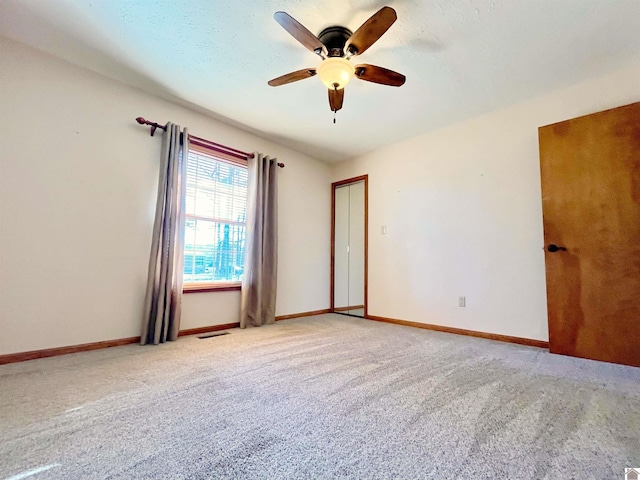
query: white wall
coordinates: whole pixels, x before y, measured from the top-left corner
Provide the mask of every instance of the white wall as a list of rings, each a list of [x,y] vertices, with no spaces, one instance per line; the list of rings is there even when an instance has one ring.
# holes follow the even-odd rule
[[[501,110],[435,131],[371,153],[333,167],[333,181],[369,173],[369,314],[378,316],[542,340],[548,340],[546,304],[542,217],[537,127],[640,100],[640,64],[624,70]],[[458,308],[458,296],[467,296],[467,308]],[[381,234],[382,225],[389,227],[386,235]]]
[[[287,165],[279,176],[279,285],[277,315],[329,308],[330,198],[330,170],[326,164],[256,136],[0,37],[0,145],[0,354],[93,342],[139,335],[157,184],[157,166],[162,136],[149,137],[148,128],[139,126],[134,120],[138,115],[162,123],[170,121],[189,127],[191,133],[247,151],[257,150],[277,157]],[[215,292],[184,295],[183,329],[238,321],[239,292]]]

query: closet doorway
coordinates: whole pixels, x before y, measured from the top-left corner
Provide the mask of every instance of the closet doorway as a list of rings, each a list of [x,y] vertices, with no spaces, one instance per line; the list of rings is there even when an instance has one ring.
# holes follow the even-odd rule
[[[331,261],[331,312],[354,316],[367,317],[367,270],[368,220],[368,174],[332,183],[332,228]]]

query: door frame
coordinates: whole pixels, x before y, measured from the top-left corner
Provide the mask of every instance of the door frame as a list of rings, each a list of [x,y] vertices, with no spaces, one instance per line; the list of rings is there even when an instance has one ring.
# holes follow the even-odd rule
[[[335,260],[335,196],[336,188],[364,181],[364,318],[368,318],[368,235],[369,231],[368,224],[368,174],[363,175],[346,179],[332,183],[331,206],[331,248],[330,271],[330,311],[335,313],[335,304],[334,300],[335,294],[334,290]]]

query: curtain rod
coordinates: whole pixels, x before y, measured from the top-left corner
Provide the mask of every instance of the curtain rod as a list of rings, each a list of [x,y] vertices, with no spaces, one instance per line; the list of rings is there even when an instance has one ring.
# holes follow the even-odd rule
[[[189,135],[190,143],[221,153],[242,159],[254,158],[254,154],[245,152],[213,142],[209,140],[191,135]],[[155,122],[148,121],[142,117],[137,117],[136,120],[140,125],[147,125],[151,126],[150,135],[153,136],[157,128],[159,128],[166,131],[166,125],[161,125]],[[284,163],[278,163],[277,165],[282,168],[286,167]]]

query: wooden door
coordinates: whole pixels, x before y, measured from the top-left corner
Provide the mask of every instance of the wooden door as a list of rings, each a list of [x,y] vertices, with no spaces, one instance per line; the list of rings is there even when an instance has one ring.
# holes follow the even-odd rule
[[[629,365],[640,366],[640,102],[539,128],[541,169],[550,352]]]

